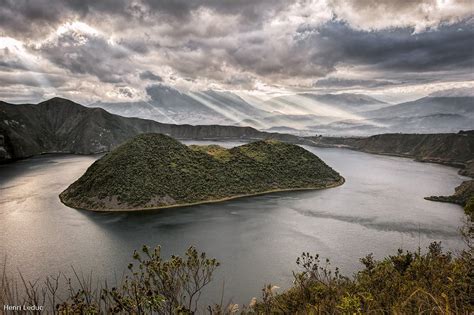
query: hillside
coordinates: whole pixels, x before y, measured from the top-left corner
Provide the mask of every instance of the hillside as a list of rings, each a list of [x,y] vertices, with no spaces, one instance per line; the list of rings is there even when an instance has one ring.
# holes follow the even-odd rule
[[[414,158],[419,161],[432,162],[460,167],[462,168],[467,167],[469,161],[474,159],[474,134],[467,132],[461,132],[456,134],[452,133],[448,134],[384,134],[361,138],[350,137],[346,138],[340,137],[308,137],[316,146],[339,147],[344,147],[369,153],[401,156]]]
[[[165,124],[150,120],[135,118],[127,118],[112,114],[100,108],[88,108],[66,99],[54,98],[41,103],[17,105],[0,102],[0,162],[5,162],[44,153],[58,153],[89,154],[109,151],[137,134],[152,132],[163,133],[181,139],[203,139],[216,138],[223,139],[234,138],[254,139],[275,138],[290,141],[298,141],[296,136],[266,133],[249,127],[210,125],[201,126]]]
[[[343,178],[315,155],[298,146],[275,141],[259,141],[229,149],[213,146],[200,147],[196,146],[188,147],[170,137],[160,134],[143,134],[132,139],[98,160],[75,182],[60,195],[62,202],[71,207],[93,210],[121,210],[150,209],[216,201],[243,196],[283,190],[310,189],[318,189],[337,186],[343,183]]]

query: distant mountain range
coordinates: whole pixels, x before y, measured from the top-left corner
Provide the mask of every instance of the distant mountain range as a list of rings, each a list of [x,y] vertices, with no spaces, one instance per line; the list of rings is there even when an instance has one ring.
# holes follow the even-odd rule
[[[292,143],[320,146],[341,146],[372,153],[399,155],[434,162],[464,167],[463,174],[473,176],[474,154],[474,131],[468,131],[456,133],[434,134],[386,134],[369,137],[303,137],[288,133],[295,130],[288,127],[270,129],[284,133],[267,132],[248,127],[213,125],[186,125],[166,124],[144,119],[124,117],[112,114],[100,108],[88,108],[66,99],[54,98],[41,103],[17,105],[0,102],[0,163],[44,153],[60,153],[89,154],[109,151],[137,134],[154,132],[161,133],[180,139],[254,140],[271,138]],[[463,115],[470,117],[469,99],[455,103],[457,107]],[[383,110],[392,109],[386,106]],[[446,113],[438,115],[450,115]]]
[[[341,136],[363,136],[390,132],[425,133],[455,132],[465,129],[472,129],[474,125],[474,97],[469,95],[461,96],[452,93],[444,95],[439,93],[413,101],[399,104],[389,104],[363,94],[314,94],[308,93],[280,96],[260,101],[248,101],[233,93],[209,90],[202,92],[192,92],[184,93],[170,87],[159,85],[149,91],[150,101],[122,103],[93,103],[88,107],[99,107],[117,115],[155,120],[162,123],[207,125],[211,124],[249,126],[260,130],[284,132],[302,136],[317,134]]]
[[[66,99],[54,98],[38,104],[27,104],[17,105],[0,102],[0,162],[18,159],[44,153],[62,153],[89,154],[109,151],[130,138],[138,134],[153,132],[166,134],[179,139],[208,139],[215,138],[224,139],[228,138],[261,139],[271,137],[286,141],[297,141],[297,137],[292,135],[272,134],[264,132],[248,127],[209,125],[200,126],[165,124],[150,120],[135,118],[128,118],[112,114],[100,108],[88,108]]]
[[[156,85],[149,93],[152,100],[146,101],[115,103],[108,103],[98,102],[87,105],[90,107],[97,107],[105,109],[111,113],[127,117],[134,117],[153,120],[164,123],[185,124],[201,125],[203,124],[238,125],[237,122],[246,119],[254,117],[263,117],[270,114],[270,113],[255,107],[244,100],[235,94],[228,92],[209,91],[189,93],[183,93],[173,88],[162,85]]]

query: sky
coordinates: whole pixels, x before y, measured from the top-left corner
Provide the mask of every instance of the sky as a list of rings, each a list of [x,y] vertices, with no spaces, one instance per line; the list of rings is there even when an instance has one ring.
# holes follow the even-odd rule
[[[36,102],[57,96],[65,97],[82,103],[103,102],[126,102],[149,99],[148,90],[156,84],[173,87],[182,91],[223,90],[261,98],[304,92],[323,93],[351,92],[368,94],[390,102],[408,100],[449,89],[472,89],[474,85],[474,2],[470,0],[357,0],[299,0],[295,1],[273,0],[50,0],[0,0],[0,100],[19,103]]]

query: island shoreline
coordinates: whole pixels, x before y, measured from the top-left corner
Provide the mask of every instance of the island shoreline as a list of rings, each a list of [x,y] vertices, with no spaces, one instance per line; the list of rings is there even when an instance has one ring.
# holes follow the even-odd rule
[[[227,197],[219,199],[201,201],[192,203],[180,204],[176,204],[158,207],[140,208],[109,209],[93,209],[81,208],[68,205],[63,199],[61,194],[59,194],[59,198],[62,204],[70,208],[74,209],[94,212],[99,213],[115,213],[119,212],[123,213],[132,212],[142,212],[162,210],[174,208],[189,207],[198,205],[218,203],[242,198],[249,197],[271,194],[275,193],[284,192],[318,190],[333,188],[341,186],[345,183],[345,178],[341,176],[340,180],[322,187],[309,187],[281,189],[278,189],[255,193],[249,194],[245,194]]]

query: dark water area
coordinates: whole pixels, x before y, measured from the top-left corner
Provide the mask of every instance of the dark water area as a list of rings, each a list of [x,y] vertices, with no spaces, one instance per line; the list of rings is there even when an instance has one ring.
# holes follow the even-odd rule
[[[341,149],[307,148],[343,175],[347,182],[339,187],[320,191],[286,192],[239,199],[220,203],[148,212],[126,213],[95,213],[68,208],[59,202],[58,194],[81,175],[99,156],[46,155],[0,166],[0,257],[7,256],[9,269],[15,271],[19,269],[27,279],[35,279],[61,271],[68,273],[72,267],[83,273],[91,272],[110,281],[124,272],[134,250],[145,244],[152,246],[161,245],[165,255],[182,254],[191,244],[223,263],[205,295],[204,301],[219,301],[223,283],[226,301],[246,303],[254,296],[260,296],[260,287],[270,282],[283,288],[290,286],[296,258],[305,250],[331,259],[332,265],[340,267],[344,274],[350,275],[361,267],[358,258],[372,252],[376,258],[393,253],[399,247],[412,250],[426,247],[431,241],[441,241],[445,248],[454,251],[462,249],[463,244],[458,231],[464,217],[462,208],[456,205],[426,201],[424,196],[450,194],[463,179],[454,168],[417,162],[402,158],[372,155]],[[231,147],[237,143],[223,143]]]

